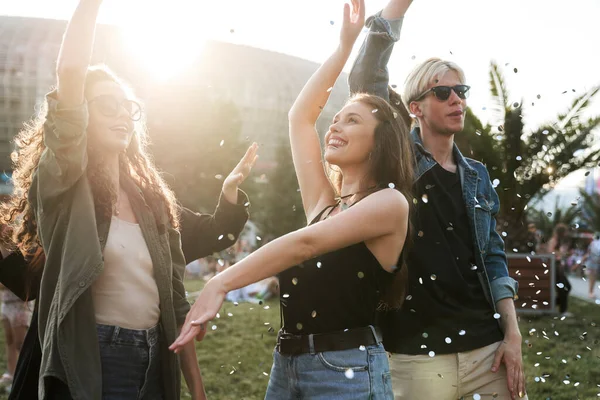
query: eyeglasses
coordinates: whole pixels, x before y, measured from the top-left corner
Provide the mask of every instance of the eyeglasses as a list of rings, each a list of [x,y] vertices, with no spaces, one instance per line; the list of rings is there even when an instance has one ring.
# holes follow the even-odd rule
[[[424,98],[428,93],[433,92],[436,98],[442,101],[446,101],[450,96],[452,91],[454,91],[460,99],[465,99],[468,97],[470,86],[466,85],[457,85],[453,86],[436,86],[429,89],[417,97],[414,101],[418,101]]]
[[[134,101],[125,99],[121,101],[110,95],[100,95],[88,101],[88,104],[95,104],[97,108],[104,116],[111,117],[115,117],[119,115],[120,108],[122,107],[129,113],[129,118],[133,121],[139,121],[142,116],[142,108],[140,104]]]

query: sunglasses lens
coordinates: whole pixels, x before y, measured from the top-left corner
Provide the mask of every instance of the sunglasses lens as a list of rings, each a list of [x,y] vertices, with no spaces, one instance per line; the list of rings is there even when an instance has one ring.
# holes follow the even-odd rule
[[[124,101],[123,105],[129,113],[130,117],[133,121],[137,121],[141,119],[142,113],[141,107],[137,102],[131,101]]]
[[[445,86],[440,86],[432,88],[432,90],[437,98],[442,101],[444,101],[448,99],[450,95],[452,88]]]
[[[468,96],[469,86],[463,85],[458,85],[454,87],[454,90],[458,96],[458,97],[462,99],[466,99]]]
[[[113,99],[109,97],[98,97],[95,103],[97,105],[98,109],[103,115],[108,116],[113,116],[117,115],[118,111],[118,103]]]

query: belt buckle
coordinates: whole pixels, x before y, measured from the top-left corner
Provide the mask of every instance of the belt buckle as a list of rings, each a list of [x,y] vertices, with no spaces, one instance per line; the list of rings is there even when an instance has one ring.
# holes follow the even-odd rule
[[[297,339],[301,337],[302,336],[292,334],[287,332],[280,332],[278,336],[278,341],[282,340]]]
[[[293,346],[293,341],[296,340],[301,339],[301,336],[288,333],[281,333],[278,338],[276,347],[279,353],[284,354],[293,354],[296,352],[290,350],[290,345]],[[281,351],[283,347],[284,352]]]

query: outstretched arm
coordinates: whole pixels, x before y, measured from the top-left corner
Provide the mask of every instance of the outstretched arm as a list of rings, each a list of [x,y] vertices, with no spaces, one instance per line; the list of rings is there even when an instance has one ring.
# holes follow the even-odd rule
[[[319,204],[325,203],[329,204],[333,202],[335,195],[322,164],[322,156],[319,136],[315,126],[317,120],[329,98],[330,92],[348,59],[354,44],[364,24],[364,0],[352,0],[352,12],[346,3],[344,9],[344,20],[340,36],[340,43],[337,49],[313,75],[306,84],[289,112],[289,131],[293,160],[299,183],[302,200],[307,220],[311,220]]]
[[[366,26],[370,29],[354,63],[348,79],[351,93],[367,93],[374,94],[390,101],[388,88],[389,82],[389,75],[387,66],[395,44],[399,39],[403,18],[413,0],[390,0],[384,9],[367,20]],[[397,107],[402,104],[392,104]]]
[[[393,189],[384,189],[367,197],[349,209],[333,217],[283,236],[267,244],[218,275],[207,283],[188,314],[179,338],[170,346],[171,350],[179,351],[184,345],[203,332],[205,323],[211,320],[219,310],[227,292],[275,275],[284,270],[314,257],[361,242],[386,236],[393,237],[398,247],[393,259],[397,260],[405,240],[408,227],[408,202],[401,193]],[[386,269],[391,271],[393,267],[389,265]]]

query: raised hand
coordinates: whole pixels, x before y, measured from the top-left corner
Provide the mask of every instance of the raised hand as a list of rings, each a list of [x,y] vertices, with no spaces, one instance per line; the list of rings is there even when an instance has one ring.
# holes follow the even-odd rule
[[[237,203],[237,194],[238,186],[246,179],[255,163],[258,158],[257,152],[258,148],[258,144],[253,143],[247,150],[244,156],[224,181],[222,190],[225,197],[230,203],[235,204]]]
[[[340,34],[340,43],[343,48],[350,51],[363,28],[365,21],[365,7],[364,0],[352,0],[352,10],[349,4],[344,4],[344,17],[342,27]]]

